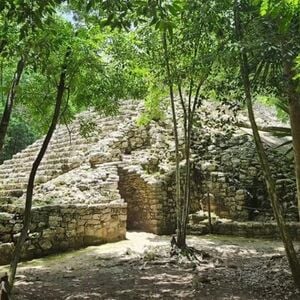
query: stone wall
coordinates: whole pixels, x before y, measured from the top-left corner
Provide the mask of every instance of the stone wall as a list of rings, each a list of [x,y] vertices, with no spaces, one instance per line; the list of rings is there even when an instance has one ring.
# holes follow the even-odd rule
[[[277,224],[273,222],[239,222],[236,221],[232,222],[218,222],[212,225],[213,230],[213,234],[227,235],[244,237],[249,238],[254,238],[277,239],[281,239]],[[198,235],[207,234],[209,231],[207,223],[203,223],[199,224],[190,226],[188,230],[189,234],[193,234]],[[290,222],[286,224],[291,236],[295,240],[300,241],[300,224],[296,222]]]
[[[193,148],[195,164],[195,177],[200,189],[202,208],[207,211],[208,194],[211,202],[212,210],[219,216],[225,218],[231,218],[237,220],[246,220],[269,221],[274,219],[267,193],[260,164],[258,158],[252,136],[243,132],[237,128],[232,132],[205,129],[196,127],[194,130]],[[296,194],[296,189],[293,162],[285,155],[265,144],[266,153],[268,157],[278,193],[286,218],[291,221],[297,221]]]
[[[168,199],[168,196],[166,188],[161,181],[157,180],[147,181],[147,178],[144,178],[134,170],[122,167],[119,167],[119,189],[121,196],[127,203],[127,230],[138,230],[160,234],[165,234],[174,232],[175,226],[175,205],[172,199]]]
[[[22,259],[28,259],[62,251],[70,249],[74,249],[86,246],[101,244],[107,242],[119,241],[125,238],[126,230],[127,204],[117,204],[79,205],[57,206],[46,206],[33,208],[32,213],[32,219],[29,234],[24,246],[22,253]],[[0,220],[0,264],[7,264],[10,260],[14,245],[22,227],[22,223],[23,209],[11,206],[1,207]]]

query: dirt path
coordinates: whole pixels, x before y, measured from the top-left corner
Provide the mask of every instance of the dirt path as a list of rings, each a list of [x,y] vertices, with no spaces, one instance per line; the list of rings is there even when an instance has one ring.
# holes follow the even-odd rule
[[[281,243],[279,242],[217,236],[189,237],[188,244],[202,251],[198,256],[200,261],[191,261],[174,257],[170,258],[169,251],[169,245],[170,237],[158,236],[146,233],[129,233],[126,241],[94,247],[36,260],[20,264],[15,291],[15,299],[41,300],[80,299],[203,299],[217,300],[222,299],[271,299],[288,299],[292,300],[300,299],[300,295],[294,288]],[[5,267],[0,267],[0,272],[5,272]]]

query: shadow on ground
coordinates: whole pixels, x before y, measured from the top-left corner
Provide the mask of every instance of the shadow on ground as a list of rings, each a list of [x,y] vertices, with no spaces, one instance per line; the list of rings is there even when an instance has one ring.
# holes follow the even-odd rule
[[[15,290],[15,299],[25,300],[94,299],[204,299],[214,300],[239,299],[245,300],[284,299],[296,300],[300,298],[294,287],[286,260],[283,254],[281,242],[217,236],[189,237],[189,244],[206,254],[197,261],[190,261],[184,258],[170,258],[169,237],[143,233],[129,233],[126,241],[94,247],[90,247],[81,250],[30,261],[20,265]],[[0,267],[0,272],[6,269]]]

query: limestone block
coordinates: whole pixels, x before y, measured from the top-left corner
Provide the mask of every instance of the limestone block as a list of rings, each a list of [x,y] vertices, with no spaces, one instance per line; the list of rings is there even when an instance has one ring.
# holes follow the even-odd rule
[[[249,166],[248,171],[249,176],[256,176],[257,173],[257,169],[254,167],[250,167]]]
[[[8,213],[2,212],[0,212],[0,223],[7,223],[9,221],[13,218],[13,215]]]
[[[77,226],[76,230],[77,234],[81,235],[82,234],[84,233],[85,229],[85,227],[83,226]]]
[[[36,252],[37,250],[35,245],[33,244],[29,244],[31,245],[28,245],[26,252],[30,252],[34,254],[36,254]]]
[[[80,165],[84,159],[84,156],[82,152],[80,155],[75,156],[71,156],[69,160],[69,164],[68,165],[69,169],[73,169],[80,166]]]
[[[99,228],[97,229],[96,229],[94,233],[96,237],[98,237],[105,238],[107,234],[107,230],[104,228]]]
[[[6,233],[10,233],[11,232],[13,228],[13,224],[4,224],[6,225],[0,224],[0,234]]]
[[[117,234],[117,229],[114,225],[114,227],[111,227],[107,228],[107,235],[105,236],[108,240],[109,239],[111,238]]]
[[[63,250],[70,248],[69,247],[69,242],[65,240],[61,242],[60,242],[58,247]]]
[[[27,236],[32,240],[33,239],[37,239],[41,237],[41,232],[34,232],[32,233],[31,233]]]
[[[3,234],[5,235],[0,235],[0,241],[4,243],[12,242],[11,241],[11,235],[9,234]]]
[[[242,189],[240,189],[236,191],[236,195],[245,195],[245,191]]]
[[[19,223],[16,223],[13,228],[13,231],[16,232],[20,232],[23,227],[23,224]]]
[[[38,224],[38,228],[45,228],[47,224],[44,222],[39,222]]]
[[[65,232],[67,238],[76,236],[76,230],[75,229],[73,230],[67,230],[66,233]]]
[[[101,220],[105,222],[109,222],[111,219],[111,215],[109,214],[104,214],[101,219]]]
[[[62,226],[64,227],[68,226],[66,225],[73,220],[73,217],[69,215],[65,216],[63,218]]]
[[[128,142],[127,141],[123,141],[120,146],[121,149],[126,149],[128,146]]]
[[[65,228],[68,230],[74,230],[77,226],[76,222],[70,222],[68,223],[67,223]]]
[[[0,244],[0,254],[1,252],[0,259],[0,265],[6,264],[10,262],[11,258],[14,248],[14,244],[12,243],[2,243],[4,244]]]
[[[32,216],[32,222],[36,223],[43,222],[45,222],[43,223],[47,222],[48,216],[47,214],[39,212],[40,211],[36,211]]]
[[[59,226],[62,221],[62,217],[58,216],[51,215],[50,217],[49,215],[49,225],[50,227],[54,227]]]
[[[119,216],[119,220],[122,221],[126,221],[127,219],[127,214],[123,214]]]
[[[69,217],[70,213],[71,214],[77,213],[79,209],[66,208],[62,208],[61,211],[62,216],[65,217]],[[81,212],[81,209],[80,210]]]
[[[243,202],[244,199],[245,201],[245,195],[236,195],[235,198],[237,202]]]
[[[86,224],[86,220],[78,220],[77,223],[78,226],[84,226]]]
[[[55,231],[57,235],[61,235],[65,233],[65,228],[61,227],[55,227]]]
[[[106,152],[94,152],[89,155],[88,160],[91,166],[93,167],[99,164],[105,163],[110,161],[112,157],[110,153]]]
[[[44,239],[39,242],[39,246],[40,246],[42,250],[48,250],[52,248],[52,242],[51,244],[50,240],[46,239]]]
[[[93,236],[95,233],[95,232],[94,228],[90,226],[86,226],[85,229],[85,235],[89,236]]]
[[[56,230],[54,229],[45,229],[44,231],[43,229],[42,235],[44,239],[52,239],[54,238],[56,234]]]
[[[90,189],[89,185],[88,184],[80,183],[82,184],[78,184],[77,186],[79,190],[83,192],[84,191],[86,191]]]
[[[86,225],[97,225],[101,222],[98,220],[90,219],[89,221],[88,219]]]

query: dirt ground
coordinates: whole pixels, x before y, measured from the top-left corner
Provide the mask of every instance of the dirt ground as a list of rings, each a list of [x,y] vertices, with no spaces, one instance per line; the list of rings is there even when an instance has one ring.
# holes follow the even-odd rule
[[[283,251],[282,244],[278,241],[272,241],[216,236],[188,237],[188,244],[198,250],[197,259],[191,260],[181,256],[170,256],[170,236],[157,236],[152,234],[131,232],[127,234],[127,240],[95,247],[89,247],[81,250],[30,261],[20,264],[15,287],[15,299],[41,300],[101,299],[207,299],[215,300],[222,299],[245,299],[249,300],[260,299],[280,300],[285,299],[300,299],[300,294],[294,287],[289,269]],[[4,272],[6,268],[0,266],[0,272]]]

